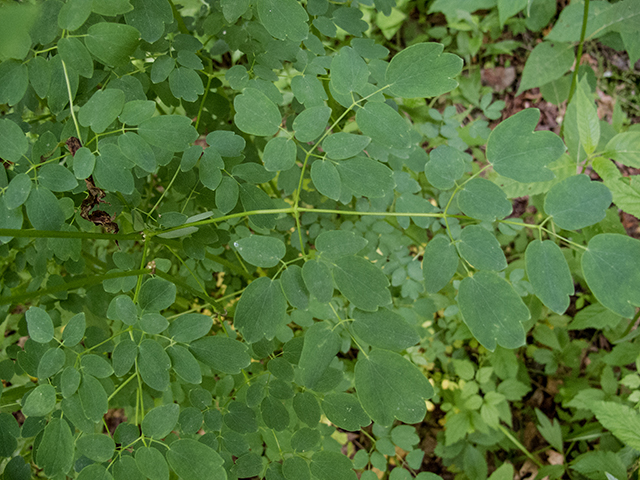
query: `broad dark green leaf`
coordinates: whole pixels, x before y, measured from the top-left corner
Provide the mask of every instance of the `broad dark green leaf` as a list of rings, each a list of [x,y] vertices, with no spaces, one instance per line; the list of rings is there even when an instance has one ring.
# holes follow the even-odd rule
[[[113,373],[113,368],[109,362],[101,355],[88,354],[82,356],[80,364],[83,372],[84,373],[91,375],[97,378],[109,378]]]
[[[356,121],[362,133],[370,137],[380,144],[390,148],[399,149],[405,149],[411,147],[411,135],[408,123],[391,107],[385,103],[368,102],[365,106],[359,109],[356,114]]]
[[[167,348],[167,351],[171,359],[173,369],[178,376],[188,383],[195,384],[200,384],[202,381],[202,377],[200,367],[197,361],[187,348],[179,345],[173,345]]]
[[[73,160],[73,168],[74,174],[77,179],[85,179],[89,177],[93,173],[95,166],[96,162],[96,158],[91,151],[85,147],[81,147],[76,153]]]
[[[291,89],[297,100],[304,105],[308,107],[322,105],[324,100],[327,100],[327,95],[319,79],[313,75],[296,75],[291,81]]]
[[[238,182],[231,177],[223,176],[215,192],[215,200],[217,208],[223,213],[225,214],[232,210],[236,206],[239,196],[239,189]]]
[[[342,160],[353,157],[363,151],[371,141],[371,138],[364,135],[357,135],[343,132],[339,132],[326,137],[322,144],[323,148],[329,157],[336,160]]]
[[[425,249],[422,266],[425,285],[428,293],[437,293],[447,285],[457,270],[459,259],[458,254],[454,245],[450,243],[449,239],[443,235],[437,235],[428,243]]]
[[[66,358],[62,349],[58,348],[52,348],[45,353],[40,360],[37,372],[38,379],[45,379],[52,376],[63,368]]]
[[[40,417],[46,415],[54,409],[56,402],[56,392],[54,386],[47,384],[42,384],[35,388],[27,398],[22,408],[22,413],[29,418],[29,416]]]
[[[494,272],[477,272],[473,277],[466,277],[460,284],[458,302],[463,319],[478,342],[490,351],[494,351],[497,345],[507,348],[516,348],[525,344],[525,333],[522,323],[531,317],[528,309],[512,286]]]
[[[331,161],[326,161],[316,160],[311,167],[311,177],[318,192],[334,200],[339,200],[341,193],[341,181],[338,171]]]
[[[281,283],[283,291],[289,303],[294,307],[303,310],[307,310],[309,303],[309,297],[310,293],[305,284],[302,273],[302,268],[297,265],[289,265],[281,275]]]
[[[640,425],[640,418],[635,410],[625,405],[615,402],[608,402],[601,401],[597,402],[593,402],[589,405],[589,409],[593,412],[600,423],[609,430],[624,444],[635,449],[640,448],[640,437],[639,433]]]
[[[574,54],[573,45],[567,43],[553,42],[545,41],[535,46],[527,59],[518,91],[518,95],[528,89],[541,86],[561,77],[570,69],[574,61]]]
[[[391,426],[395,418],[408,424],[422,422],[426,413],[425,400],[431,397],[434,391],[427,379],[417,367],[400,355],[391,351],[373,349],[367,356],[358,359],[355,369],[355,383],[358,397],[366,413],[377,423],[383,426]]]
[[[23,222],[23,218],[22,209],[17,208],[13,209],[7,208],[5,198],[5,196],[0,197],[0,228],[17,229],[21,229]],[[14,237],[0,236],[0,244],[9,242]]]
[[[388,288],[389,282],[386,276],[380,269],[364,258],[355,256],[345,256],[334,260],[333,265],[333,275],[337,287],[348,300],[359,309],[367,311],[376,311],[379,306],[391,304],[391,296]]]
[[[91,78],[93,75],[93,60],[89,52],[83,43],[78,38],[72,37],[68,37],[66,38],[61,38],[58,42],[58,51],[68,68],[72,68],[80,75],[86,78]]]
[[[267,210],[275,208],[273,201],[266,192],[254,185],[244,183],[239,185],[239,196],[243,206],[246,211]],[[260,228],[273,229],[276,223],[276,214],[256,214],[249,218],[250,223]]]
[[[286,252],[286,247],[280,239],[272,237],[259,235],[252,235],[240,239],[234,242],[234,246],[245,261],[252,265],[263,268],[270,268],[276,266],[284,256]]]
[[[142,433],[146,436],[156,439],[161,439],[167,436],[174,428],[177,424],[180,412],[179,404],[171,403],[170,404],[162,405],[154,408],[147,413],[144,418],[141,425]]]
[[[203,443],[197,441],[192,439],[181,439],[172,443],[166,456],[169,464],[175,473],[184,480],[223,480],[227,478],[226,472],[222,466],[224,462],[218,453]]]
[[[104,462],[111,459],[115,450],[115,443],[108,435],[100,434],[84,434],[75,442],[79,452],[92,460],[99,462]]]
[[[49,314],[44,310],[38,307],[32,306],[25,314],[29,336],[35,341],[39,343],[47,343],[53,339],[54,329],[52,320]]]
[[[346,456],[340,453],[331,451],[321,451],[315,453],[312,458],[310,468],[313,476],[320,480],[356,480],[357,478],[355,471],[353,471],[353,465],[350,459]]]
[[[357,397],[351,394],[342,392],[330,394],[324,397],[322,404],[322,408],[326,416],[333,424],[342,429],[349,431],[357,431],[371,423],[371,419],[364,411]]]
[[[94,377],[90,375],[84,374],[78,391],[80,400],[85,416],[90,420],[94,422],[99,422],[108,411],[108,397],[101,383]]]
[[[554,174],[546,165],[556,160],[563,154],[566,148],[561,139],[553,133],[548,131],[534,131],[539,119],[540,113],[538,109],[530,108],[516,114],[501,123],[492,131],[487,143],[487,160],[493,164],[495,171],[501,175],[524,183],[548,181],[554,179]]]
[[[37,96],[44,99],[47,95],[51,81],[52,70],[51,65],[43,56],[34,56],[27,65],[28,71],[29,81]],[[52,0],[53,3],[56,0]]]
[[[119,320],[128,325],[135,325],[138,319],[138,310],[132,299],[127,295],[119,295],[114,297],[110,303],[107,312],[107,318],[114,320]]]
[[[352,315],[354,320],[353,324],[354,332],[363,340],[370,345],[388,350],[401,351],[416,344],[421,340],[415,328],[408,324],[401,315],[385,308],[381,308],[374,312],[365,312],[355,309]]]
[[[560,315],[564,313],[568,307],[570,302],[569,296],[574,294],[574,286],[568,264],[560,248],[553,242],[549,240],[544,241],[534,240],[527,247],[525,254],[525,259],[527,275],[536,295],[549,308]]]
[[[342,94],[349,95],[353,92],[359,92],[367,85],[369,77],[369,70],[367,65],[359,54],[353,49],[349,47],[342,47],[339,51],[337,55],[333,56],[331,63],[331,84],[335,91]]]
[[[609,140],[605,148],[605,156],[631,167],[640,168],[640,132],[635,131],[633,132],[627,132],[619,133]]]
[[[308,329],[304,337],[304,343],[298,365],[301,371],[301,376],[302,384],[312,390],[338,352],[340,347],[340,339],[337,333],[326,323],[316,323]]]
[[[284,171],[289,169],[295,164],[296,154],[296,146],[294,141],[285,137],[275,137],[270,140],[265,147],[263,154],[263,161],[266,170],[270,172]]]
[[[6,188],[3,198],[7,209],[12,210],[20,206],[25,203],[32,189],[33,183],[28,175],[24,173],[18,174],[11,180]]]
[[[94,12],[100,15],[109,16],[115,16],[123,14],[133,10],[132,6],[129,2],[129,0],[106,0],[101,1],[94,1],[92,7]]]
[[[73,425],[77,429],[84,433],[93,433],[97,423],[87,417],[84,411],[79,394],[75,394],[62,400],[61,405],[62,412],[65,416]]]
[[[366,157],[357,157],[355,158],[343,161],[337,164],[336,168],[344,185],[345,185],[358,196],[365,196],[371,198],[378,198],[383,197],[390,193],[395,188],[395,182],[393,179],[393,173],[388,167],[377,161]]]
[[[282,465],[282,473],[285,480],[310,480],[311,478],[310,468],[306,460],[300,457],[291,457],[285,459]]]
[[[176,287],[172,282],[157,277],[149,279],[142,285],[138,299],[140,307],[146,312],[153,311],[159,311],[169,307],[174,303],[176,296]]]
[[[341,230],[331,230],[322,233],[315,239],[315,247],[321,253],[324,258],[337,258],[346,255],[353,255],[358,253],[369,244],[367,240],[351,231]]]
[[[29,84],[28,69],[27,65],[15,60],[6,60],[0,64],[0,103],[4,104],[13,105],[17,104],[23,97]]]
[[[221,372],[229,374],[238,374],[251,363],[251,359],[247,351],[247,346],[239,341],[219,335],[215,336],[208,336],[192,343],[189,348],[191,352],[198,360],[215,369]]]
[[[242,94],[238,95],[234,98],[234,106],[236,113],[234,120],[238,128],[242,131],[249,134],[259,136],[270,136],[277,133],[282,119],[278,108],[269,97],[259,90],[254,88],[246,88]]]
[[[156,107],[155,102],[148,100],[133,100],[126,103],[125,104],[121,113],[118,118],[123,123],[129,125],[138,125],[144,121],[150,119],[154,114]]]
[[[65,399],[69,398],[76,393],[80,384],[81,376],[79,372],[73,367],[68,367],[64,369],[60,378],[60,386],[62,395]]]
[[[403,50],[393,57],[386,70],[386,81],[394,95],[407,98],[422,97],[431,97],[441,95],[454,89],[459,84],[453,79],[461,72],[463,64],[462,58],[450,53],[443,53],[444,45],[437,43],[417,43]]]
[[[77,480],[114,480],[114,478],[104,466],[100,464],[92,464],[83,468],[77,478]]]
[[[617,314],[627,318],[633,318],[636,307],[640,306],[640,241],[624,235],[616,234],[599,234],[591,239],[581,261],[584,277],[590,289],[601,304]]]
[[[198,134],[194,127],[191,125],[191,121],[188,117],[176,115],[164,115],[151,118],[140,123],[138,130],[138,134],[152,146],[160,147],[171,152],[179,152],[183,151],[198,138]]]
[[[70,31],[74,31],[83,25],[91,13],[92,12],[93,2],[92,0],[70,0],[65,3],[59,11],[58,18],[58,26],[63,29]]]
[[[481,270],[488,270],[501,271],[507,267],[507,261],[498,241],[494,235],[481,226],[477,225],[471,225],[464,228],[460,237],[459,250],[464,259],[470,263],[475,268]]]
[[[293,399],[293,407],[299,419],[306,424],[312,427],[316,427],[321,417],[321,412],[320,407],[316,398],[312,393],[307,391],[308,392],[300,392],[295,395]]]
[[[113,464],[112,469],[114,480],[145,480],[145,477],[140,470],[135,459],[131,456],[127,455],[121,455]]]
[[[143,40],[150,43],[157,41],[164,34],[165,24],[170,24],[173,20],[171,5],[167,0],[129,0],[134,8],[133,10],[125,14],[125,19],[128,25],[136,28],[140,33]]]
[[[612,201],[611,191],[601,182],[592,181],[585,174],[572,176],[554,185],[546,196],[544,206],[545,212],[553,217],[554,223],[565,230],[577,230],[597,223],[606,217],[606,212]]]
[[[331,108],[324,106],[315,106],[303,110],[294,120],[292,127],[295,132],[295,138],[302,142],[311,142],[317,139],[325,130],[329,119],[331,115]]]
[[[398,223],[401,227],[406,229],[409,228],[411,219],[419,228],[428,228],[433,221],[433,217],[419,215],[422,214],[433,214],[437,209],[425,198],[421,195],[415,195],[407,192],[396,198],[395,209],[397,213],[411,213],[416,214],[409,217],[397,217]]]
[[[37,451],[36,462],[39,467],[43,469],[45,475],[52,477],[66,474],[71,468],[73,464],[74,454],[74,440],[69,427],[66,421],[60,418],[53,418],[45,428],[42,440]]]
[[[289,40],[298,43],[307,38],[309,30],[307,22],[308,16],[304,8],[295,0],[257,0],[257,13],[263,25],[271,35],[281,40]]]
[[[483,178],[476,177],[465,184],[463,189],[459,192],[458,199],[458,204],[461,210],[468,216],[485,221],[491,222],[505,218],[512,212],[512,206],[505,193],[499,186],[492,182]]]
[[[242,294],[236,309],[234,323],[236,327],[242,334],[245,340],[251,344],[264,338],[270,339],[275,336],[279,328],[286,320],[286,313],[287,303],[279,281],[265,277],[261,277],[251,283]]]
[[[14,417],[8,413],[0,413],[0,456],[5,457],[11,457],[16,449],[18,444],[16,438],[21,436],[20,426]],[[30,477],[30,469],[27,478],[28,480]],[[5,468],[5,477],[7,477],[7,471]]]
[[[27,152],[28,146],[28,141],[24,133],[16,123],[8,119],[0,119],[0,157],[11,162],[19,162],[22,156]]]
[[[128,373],[135,362],[138,352],[138,347],[136,343],[129,338],[123,338],[116,346],[112,353],[112,363],[115,375],[119,377]]]
[[[85,44],[91,54],[102,63],[109,66],[121,66],[128,63],[139,42],[140,32],[132,26],[116,23],[111,23],[101,22],[93,25],[88,29],[86,38],[84,38]]]
[[[118,137],[118,145],[125,157],[132,161],[133,163],[147,172],[151,173],[155,171],[157,167],[156,158],[149,144],[138,135],[132,132],[128,132]]]
[[[143,381],[152,388],[159,391],[164,391],[169,388],[170,384],[169,374],[168,370],[171,366],[170,358],[160,344],[154,340],[150,339],[145,339],[139,344],[138,365],[140,375]]]
[[[131,194],[134,190],[134,179],[132,173],[132,163],[123,153],[117,144],[105,144],[100,150],[100,154],[97,158],[93,175],[97,186],[109,191],[120,192],[124,194]]]
[[[166,460],[160,451],[151,447],[141,447],[135,450],[135,458],[138,467],[143,474],[144,475],[151,480],[169,480],[169,469]]]
[[[190,68],[180,67],[173,70],[169,76],[169,83],[172,94],[177,98],[181,98],[188,102],[195,102],[204,92],[204,86],[202,80],[196,71]]]
[[[586,78],[583,77],[580,87],[576,88],[577,125],[577,129],[579,134],[580,144],[588,155],[592,154],[595,150],[598,144],[600,137],[600,122],[594,102],[585,91],[590,92]]]
[[[168,334],[175,342],[189,343],[206,335],[210,330],[213,324],[213,321],[211,317],[206,315],[194,313],[189,313],[180,316],[174,320],[169,327]]]
[[[68,169],[61,165],[57,164],[48,164],[40,169],[38,177],[40,184],[46,188],[54,192],[61,192],[73,190],[78,184],[78,183],[75,177]]]
[[[283,431],[289,426],[290,420],[289,414],[287,409],[280,400],[277,399],[272,396],[267,396],[261,401],[260,408],[263,420],[268,428],[278,431]]]
[[[333,281],[329,267],[323,262],[315,259],[306,261],[302,268],[302,276],[306,286],[311,294],[321,303],[326,303],[330,301],[333,295],[334,286]]]
[[[64,222],[64,214],[55,196],[50,190],[43,187],[37,187],[32,190],[26,202],[26,209],[28,218],[35,229],[40,230],[59,230]]]

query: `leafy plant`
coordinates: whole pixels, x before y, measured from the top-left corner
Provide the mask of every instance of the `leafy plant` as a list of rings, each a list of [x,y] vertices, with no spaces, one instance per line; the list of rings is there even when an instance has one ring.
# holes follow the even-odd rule
[[[435,452],[450,469],[473,479],[488,476],[487,455],[496,449],[520,450],[539,463],[506,426],[514,428],[509,402],[518,403],[531,389],[524,354],[554,374],[560,363],[574,367],[579,341],[569,339],[569,329],[606,328],[620,345],[598,363],[602,389],[566,392],[568,406],[596,419],[629,447],[624,455],[611,446],[577,458],[570,468],[589,477],[596,459],[615,477],[633,464],[638,433],[620,422],[633,411],[614,396],[618,385],[612,369],[636,361],[635,324],[640,298],[640,242],[626,235],[611,204],[637,215],[638,191],[611,160],[637,168],[640,131],[623,125],[602,127],[587,80],[577,78],[564,123],[564,137],[536,129],[540,111],[529,107],[489,130],[483,119],[467,125],[452,105],[437,111],[435,101],[457,88],[463,60],[439,43],[419,41],[390,56],[389,49],[365,36],[375,15],[388,36],[403,13],[390,1],[328,3],[322,0],[217,1],[177,6],[169,0],[115,0],[96,2],[47,0],[41,3],[0,6],[0,100],[5,106],[0,125],[0,228],[2,329],[0,443],[5,479],[47,478],[266,479],[373,479],[389,470],[389,479],[431,479],[415,428],[439,405],[445,426]],[[616,21],[588,30],[590,38],[614,29],[626,41],[636,2],[626,0],[600,9]],[[556,449],[582,438],[537,411],[540,434]],[[499,1],[487,21],[500,27],[531,3],[510,7]],[[530,195],[538,211],[532,218],[512,218],[512,198]],[[543,44],[548,62],[573,56],[569,44]],[[479,96],[474,106],[495,120],[504,104]],[[520,90],[537,86],[529,72],[540,54],[536,48],[527,62]],[[514,468],[495,457],[493,478],[511,478]],[[358,447],[344,432],[359,432],[368,441]],[[573,4],[561,13],[559,26],[576,10]],[[558,479],[565,468],[544,468]],[[517,356],[530,331],[534,341]],[[573,320],[563,314],[571,307],[580,310]],[[559,42],[580,41],[565,32]],[[593,168],[604,182],[585,175]],[[571,303],[577,289],[582,303]]]

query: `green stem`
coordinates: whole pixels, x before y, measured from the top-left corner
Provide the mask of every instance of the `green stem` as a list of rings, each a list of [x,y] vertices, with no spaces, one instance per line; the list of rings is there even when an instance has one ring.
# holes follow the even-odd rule
[[[0,297],[0,305],[19,303],[25,300],[29,300],[43,296],[90,286],[100,283],[106,280],[140,275],[151,274],[150,270],[144,269],[125,272],[115,272],[93,277],[85,277],[63,284],[33,292],[22,293],[4,297]]]
[[[78,123],[75,114],[73,104],[73,98],[71,90],[70,83],[65,63],[62,59],[62,63],[69,99],[70,113],[73,120],[78,137],[78,141],[82,142],[82,139]]]
[[[207,83],[199,108],[195,125],[195,129],[198,130],[198,128],[202,115],[203,108],[208,94],[210,89],[211,82],[214,77],[212,74],[208,74],[208,79]]]
[[[542,468],[542,463],[525,448],[507,429],[503,425],[498,425],[499,430],[513,443],[533,462],[539,467]]]
[[[0,236],[30,238],[75,238],[96,240],[96,239],[119,240],[141,240],[142,238],[141,233],[131,233],[127,234],[119,233],[115,234],[84,232],[57,231],[37,230],[32,229],[28,230],[16,229],[10,229],[0,228]]]
[[[583,20],[581,34],[576,59],[576,64],[574,69],[570,91],[567,103],[567,105],[570,104],[576,88],[577,84],[577,78],[579,67],[583,49],[584,39],[585,38],[588,20],[588,16],[589,6],[590,0],[585,0],[584,7]]]

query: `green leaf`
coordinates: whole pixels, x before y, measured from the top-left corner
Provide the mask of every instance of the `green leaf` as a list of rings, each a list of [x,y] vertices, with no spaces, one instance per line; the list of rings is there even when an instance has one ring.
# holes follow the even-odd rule
[[[100,15],[109,16],[115,16],[130,12],[133,8],[129,1],[130,0],[94,0],[92,8],[94,12]]]
[[[604,156],[612,159],[631,167],[640,168],[640,132],[633,131],[631,132],[624,132],[616,135],[606,144]]]
[[[0,157],[11,162],[19,162],[23,156],[27,151],[29,143],[24,133],[16,123],[8,119],[0,119]]]
[[[316,250],[320,251],[323,258],[327,258],[332,259],[347,255],[355,255],[368,245],[367,240],[351,231],[341,230],[330,230],[322,233],[316,238],[315,243]]]
[[[167,79],[175,67],[175,61],[171,56],[166,55],[156,58],[151,68],[150,78],[153,83],[156,84],[163,82]]]
[[[366,413],[378,424],[382,426],[392,426],[394,419],[410,424],[422,422],[426,413],[425,400],[431,397],[434,392],[428,380],[416,366],[400,355],[391,351],[373,349],[368,356],[358,358],[355,368],[355,384],[358,397]]]
[[[31,191],[33,183],[28,175],[24,173],[19,173],[9,183],[4,194],[5,207],[10,210],[14,209],[25,203]]]
[[[598,301],[608,309],[626,318],[633,318],[635,311],[635,307],[640,306],[640,240],[618,234],[598,234],[589,241],[588,248],[582,257],[582,268],[585,280]]]
[[[231,131],[219,130],[208,134],[206,138],[207,144],[213,147],[224,157],[235,157],[240,155],[245,148],[246,144],[246,140],[242,137]]]
[[[568,264],[560,248],[553,242],[549,240],[544,241],[534,240],[527,247],[525,254],[525,260],[527,275],[537,297],[549,308],[559,315],[563,314],[569,306],[570,296],[574,294],[574,286]]]
[[[295,0],[257,0],[257,12],[260,20],[266,29],[272,36],[282,40],[288,40],[298,43],[307,38],[309,30],[308,23],[308,15],[304,8]]]
[[[300,369],[302,383],[305,387],[313,389],[324,373],[333,359],[340,349],[340,339],[337,333],[326,323],[316,323],[307,330],[304,336],[304,343],[298,364]]]
[[[297,265],[289,265],[281,276],[281,283],[283,291],[289,303],[296,308],[303,310],[307,310],[309,303],[309,297],[310,293],[305,284],[302,273],[302,268]]]
[[[375,312],[365,312],[355,309],[352,315],[354,320],[353,324],[354,332],[363,340],[372,346],[389,350],[400,351],[404,350],[416,344],[421,340],[415,328],[408,324],[401,315],[392,311],[382,308]],[[393,336],[388,333],[393,331]]]
[[[119,320],[128,325],[135,325],[138,319],[138,310],[132,299],[127,295],[119,295],[114,297],[110,303],[107,312],[107,318],[114,320]]]
[[[458,196],[458,204],[461,210],[468,216],[485,221],[491,222],[505,218],[512,212],[512,206],[505,193],[499,186],[492,182],[483,178],[476,177],[466,183]]]
[[[234,320],[235,327],[240,331],[247,342],[253,343],[265,338],[269,340],[275,336],[280,326],[285,323],[287,303],[278,280],[272,280],[267,277],[260,277],[252,282],[243,293],[238,303]]]
[[[172,94],[177,98],[181,98],[189,102],[195,102],[204,92],[204,86],[202,80],[196,71],[190,68],[180,67],[173,70],[169,76],[169,83]]]
[[[560,423],[557,421],[550,421],[546,415],[538,409],[536,407],[535,411],[539,424],[537,427],[542,436],[543,436],[548,443],[558,451],[563,451],[563,440],[562,431],[560,427]]]
[[[200,361],[220,372],[234,375],[240,373],[242,369],[247,368],[251,362],[251,358],[247,352],[247,346],[239,341],[218,335],[214,336],[208,336],[192,343],[189,348],[195,357]]]
[[[173,321],[169,327],[168,334],[173,340],[175,342],[189,343],[206,335],[210,331],[213,324],[213,321],[211,317],[206,315],[193,313],[189,313],[180,316]]]
[[[538,109],[529,108],[522,111],[502,122],[492,131],[487,143],[487,160],[492,163],[495,170],[499,174],[521,182],[540,182],[554,179],[554,173],[547,168],[548,164],[558,159],[564,152],[566,147],[560,138],[552,132],[546,131],[534,131],[539,119],[540,113]]]
[[[103,465],[97,464],[92,464],[84,467],[78,476],[76,480],[113,480],[113,476],[109,473]]]
[[[103,387],[97,379],[90,375],[84,374],[78,391],[80,400],[85,416],[90,420],[96,423],[102,420],[104,414],[106,414],[108,410],[108,399]]]
[[[356,121],[360,129],[365,135],[370,137],[380,144],[393,149],[406,149],[410,147],[412,142],[410,129],[408,123],[391,107],[385,103],[368,102],[365,106],[359,109],[356,114]]]
[[[282,473],[285,480],[310,480],[311,478],[310,468],[306,460],[300,457],[291,457],[285,459],[282,465]]]
[[[471,225],[464,228],[460,237],[459,250],[463,258],[475,268],[481,270],[490,270],[499,271],[504,270],[507,266],[506,258],[496,237],[481,226],[477,225]]]
[[[78,38],[72,37],[58,39],[58,51],[68,68],[72,68],[80,75],[86,78],[91,78],[93,75],[93,60],[89,52],[83,43]]]
[[[144,121],[150,119],[154,114],[156,107],[155,102],[148,100],[133,100],[126,103],[125,104],[121,113],[118,118],[123,123],[129,125],[138,125]]]
[[[215,199],[217,208],[224,214],[228,213],[230,211],[236,206],[239,195],[239,189],[238,182],[231,177],[223,176],[215,192]]]
[[[509,283],[494,272],[480,271],[472,277],[467,277],[460,283],[458,301],[463,320],[479,343],[489,350],[494,351],[497,345],[511,349],[519,347],[525,344],[525,333],[522,323],[530,318],[530,312],[517,293]]]
[[[324,100],[328,98],[320,80],[315,75],[296,75],[291,81],[291,88],[297,100],[304,105],[308,107],[322,105]]]
[[[242,131],[249,134],[259,136],[271,136],[278,132],[282,118],[278,108],[269,97],[259,90],[254,88],[247,88],[241,95],[237,95],[234,99],[234,107],[236,111],[234,119],[236,126]]]
[[[82,432],[87,433],[93,433],[95,430],[95,422],[87,417],[84,411],[79,394],[74,394],[66,398],[61,401],[62,412],[73,425],[76,428]]]
[[[336,168],[344,185],[346,185],[354,194],[371,198],[378,198],[383,197],[392,192],[395,186],[395,182],[393,179],[393,172],[386,166],[375,160],[364,157],[357,157],[352,159],[346,160],[337,164]]]
[[[179,404],[171,403],[153,408],[146,414],[141,425],[143,435],[159,440],[169,435],[176,425],[179,419],[180,409]]]
[[[535,46],[526,61],[517,95],[519,95],[526,90],[544,85],[563,76],[572,66],[575,58],[574,57],[573,45],[566,43],[545,41]]]
[[[157,42],[165,31],[165,24],[170,24],[173,20],[173,15],[170,3],[166,0],[129,0],[135,9],[125,14],[125,19],[128,25],[136,28],[140,33],[143,40],[150,43]]]
[[[270,268],[276,266],[284,256],[286,252],[286,247],[280,239],[273,237],[258,235],[252,235],[240,239],[234,242],[234,246],[245,261],[252,265],[263,268]]]
[[[149,447],[141,447],[135,450],[135,458],[138,467],[142,473],[144,475],[151,480],[169,480],[169,469],[166,460],[160,451],[155,448]]]
[[[385,274],[377,267],[367,260],[361,257],[351,256],[344,256],[333,261],[333,275],[337,287],[342,293],[353,305],[362,310],[369,311],[376,311],[379,306],[387,305],[391,303],[391,296],[388,287],[389,283]]]
[[[246,12],[250,5],[249,0],[222,0],[221,3],[222,11],[225,19],[229,24],[233,24]]]
[[[97,462],[105,462],[111,459],[115,450],[115,442],[107,435],[97,433],[95,434],[84,434],[75,442],[79,452],[88,458]]]
[[[225,167],[220,154],[213,148],[207,148],[204,152],[200,160],[199,175],[200,180],[209,190],[216,190],[222,179],[222,175],[221,168]]]
[[[70,31],[74,31],[81,27],[88,18],[92,11],[93,4],[93,0],[70,0],[61,7],[58,16],[58,26],[62,29]]]
[[[443,235],[437,235],[431,241],[427,243],[423,257],[422,267],[425,285],[428,293],[437,293],[448,284],[458,268],[458,255],[454,245],[450,243],[449,239]]]
[[[103,64],[111,66],[122,66],[130,63],[130,57],[138,46],[140,34],[138,30],[131,26],[118,23],[110,23],[103,22],[92,25],[88,30],[85,39],[85,44],[91,54]]]
[[[56,392],[54,386],[47,384],[42,384],[35,388],[27,398],[22,408],[22,414],[28,417],[32,416],[37,417],[45,416],[53,410],[56,404]]]
[[[331,71],[331,85],[335,91],[341,94],[349,95],[353,92],[359,92],[368,84],[369,74],[369,70],[367,65],[359,54],[351,48],[346,46],[341,48],[337,55],[333,56],[330,67]]]
[[[152,173],[157,169],[157,165],[155,156],[149,144],[138,135],[132,132],[128,132],[118,137],[118,145],[124,155],[136,165],[147,172]]]
[[[5,199],[6,195],[4,196],[0,196],[0,228],[17,229],[21,229],[23,222],[23,218],[22,209],[11,209],[7,208]],[[0,236],[0,244],[9,242],[14,237]]]
[[[321,416],[321,412],[320,407],[316,398],[312,393],[307,391],[308,392],[300,392],[295,395],[293,399],[293,407],[299,419],[306,424],[312,427],[316,426],[320,420]]]
[[[112,354],[112,363],[115,375],[119,377],[123,376],[128,373],[135,362],[138,354],[138,349],[137,344],[128,338],[124,338],[116,346]]]
[[[458,83],[453,79],[461,72],[463,64],[462,58],[450,53],[443,53],[444,45],[437,43],[417,43],[403,50],[393,57],[386,70],[386,84],[390,85],[390,90],[394,95],[407,98],[422,97],[434,97],[450,91],[457,87]]]
[[[54,330],[52,319],[46,311],[38,307],[32,306],[25,314],[29,336],[36,342],[45,344],[53,340]]]
[[[500,27],[504,29],[504,25],[508,19],[514,16],[525,8],[525,7],[532,2],[528,0],[498,0],[497,4],[498,8]]]
[[[84,355],[81,360],[81,366],[83,373],[91,375],[97,378],[107,378],[111,376],[114,371],[111,365],[103,356],[90,354],[88,355]]]
[[[151,145],[165,149],[174,152],[179,152],[183,151],[198,138],[198,134],[194,127],[191,125],[191,121],[188,117],[176,115],[164,115],[151,118],[140,123],[138,130],[138,134]]]
[[[74,156],[73,164],[73,168],[74,174],[77,179],[85,179],[92,175],[95,167],[96,162],[96,158],[93,154],[87,147],[83,147],[78,150]]]
[[[341,183],[338,171],[331,161],[317,160],[311,165],[311,178],[318,192],[334,200],[339,200],[341,193]]]
[[[29,84],[29,74],[27,65],[15,60],[6,60],[0,64],[0,104],[16,105],[23,97]]]
[[[197,441],[192,439],[181,439],[172,443],[166,456],[169,464],[175,473],[184,480],[221,480],[226,479],[226,472],[222,466],[224,462],[218,453],[203,443]]]
[[[74,454],[74,440],[67,422],[60,418],[52,418],[45,428],[43,436],[37,451],[36,462],[39,467],[43,469],[46,476],[52,477],[66,474],[71,468],[73,464]]]
[[[640,416],[636,411],[625,405],[615,402],[606,402],[602,401],[590,403],[589,408],[596,416],[599,422],[619,439],[623,444],[635,449],[640,449]]]
[[[118,145],[114,143],[105,145],[100,149],[100,154],[97,158],[93,176],[97,186],[109,191],[120,192],[128,195],[134,192],[134,179],[131,171],[133,166],[131,161],[124,155]]]
[[[147,312],[152,311],[160,311],[171,306],[175,302],[177,289],[174,284],[161,278],[156,277],[147,280],[141,287],[138,299],[140,308]]]
[[[40,230],[59,230],[64,223],[64,214],[54,194],[49,190],[43,187],[38,187],[32,190],[26,202],[26,209],[28,218],[35,229]]]
[[[614,204],[626,212],[636,216],[640,216],[640,177],[636,175],[629,177],[623,177],[617,166],[610,161],[601,157],[594,159],[592,164],[594,169],[603,180],[603,182],[611,191]]]
[[[342,392],[330,394],[324,397],[322,404],[322,409],[329,420],[338,427],[345,430],[355,432],[367,426],[371,423],[371,419],[364,411],[357,397],[351,394]]]
[[[371,138],[364,135],[357,135],[343,132],[339,132],[326,137],[322,144],[323,148],[329,157],[335,160],[342,160],[353,157],[360,153],[371,142]]]
[[[44,99],[47,95],[51,81],[52,70],[51,65],[48,60],[45,59],[41,56],[36,56],[31,59],[27,65],[28,69],[29,82],[30,82],[37,96]]]
[[[319,480],[357,480],[356,474],[353,470],[353,465],[350,459],[341,453],[329,451],[321,451],[315,453],[312,458],[310,467],[312,475]]]
[[[442,190],[448,190],[454,187],[455,183],[464,173],[466,169],[465,159],[469,156],[454,148],[447,145],[441,145],[433,149],[429,155],[430,160],[424,167],[424,172],[431,185]]]
[[[40,360],[37,372],[38,379],[45,379],[52,376],[62,369],[66,360],[66,356],[62,350],[58,348],[52,348],[45,353]]]
[[[139,344],[138,366],[141,378],[147,385],[156,390],[160,391],[164,391],[168,389],[170,385],[170,380],[168,370],[171,366],[170,358],[159,343],[151,339],[145,339]]]
[[[331,115],[331,108],[324,106],[315,106],[303,110],[294,120],[292,127],[295,132],[295,138],[302,142],[311,142],[315,140],[325,131],[327,123]]]
[[[280,400],[276,399],[271,396],[266,396],[261,403],[260,408],[263,420],[268,428],[278,431],[283,431],[289,426],[290,420],[289,414],[286,408]]]
[[[564,180],[553,186],[545,198],[544,208],[546,213],[552,216],[555,224],[566,230],[577,230],[597,223],[606,217],[606,212],[612,201],[611,191],[602,183],[593,181],[586,175],[575,175]]]
[[[579,86],[576,90],[577,124],[580,142],[585,151],[588,155],[592,154],[595,150],[598,144],[600,137],[600,121],[598,117],[596,107],[593,101],[585,92],[585,88]],[[583,77],[581,84],[584,83],[587,91],[591,92],[588,87],[586,78]]]
[[[202,381],[202,376],[200,367],[194,356],[190,353],[188,349],[179,345],[174,345],[167,348],[167,351],[171,359],[173,369],[178,376],[188,383],[195,384],[200,384]]]
[[[266,192],[254,185],[243,184],[239,184],[239,194],[242,205],[246,211],[263,210],[275,209],[273,201]],[[261,214],[250,217],[250,223],[260,228],[273,229],[276,223],[276,214]]]
[[[310,293],[321,303],[326,303],[330,301],[333,296],[334,287],[330,269],[326,264],[315,259],[306,261],[302,268],[302,276],[306,286]]]
[[[78,183],[75,177],[68,169],[61,165],[57,164],[47,164],[40,169],[39,172],[38,179],[41,185],[50,190],[56,192],[61,192],[73,190],[78,184]]]

